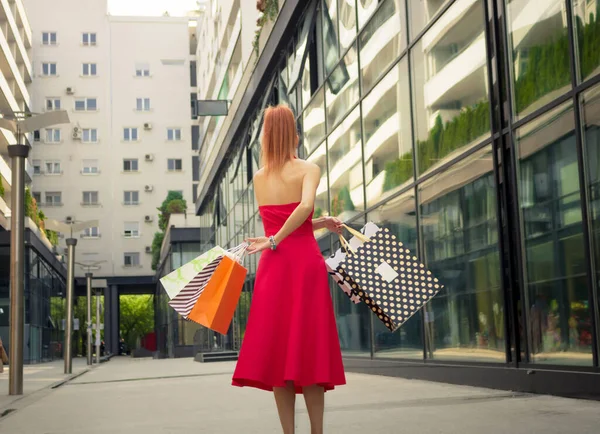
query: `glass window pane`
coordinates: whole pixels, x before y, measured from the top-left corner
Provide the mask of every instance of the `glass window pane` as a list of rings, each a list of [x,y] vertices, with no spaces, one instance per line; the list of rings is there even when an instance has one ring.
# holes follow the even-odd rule
[[[380,320],[374,320],[374,346],[376,357],[403,358],[423,359],[422,314],[419,310],[415,315],[408,320],[399,330],[393,333],[388,330]],[[417,253],[416,201],[413,188],[407,192],[393,199],[384,205],[372,211],[368,215],[367,220],[376,224],[381,228],[387,228],[412,252]]]
[[[321,171],[321,179],[317,191],[315,203],[314,218],[317,218],[329,215],[328,185],[327,163],[326,146],[324,142],[322,145],[318,147],[316,151],[308,157],[307,161],[311,162],[319,166]]]
[[[324,0],[324,4],[322,10],[323,40],[324,50],[324,61],[327,74],[335,68],[340,55],[338,36],[337,0]]]
[[[338,217],[343,221],[347,221],[351,219],[364,209],[364,193],[360,115],[358,106],[339,126],[328,138],[329,167],[330,167],[329,179],[331,195],[331,215]]]
[[[600,65],[600,24],[599,15],[600,11],[596,1],[585,0],[583,1],[576,1],[572,2],[574,10],[574,16],[578,46],[578,58],[580,70],[580,79],[584,80],[599,72],[598,68]]]
[[[457,2],[447,11],[448,19],[445,14],[423,37],[411,52],[413,63],[413,90],[415,109],[415,138],[417,149],[418,173],[421,175],[455,157],[458,150],[465,151],[490,136],[490,114],[486,62],[486,49],[484,27],[483,2],[480,1],[467,8],[464,2]]]
[[[351,48],[327,81],[326,90],[327,120],[328,129],[331,130],[346,114],[359,99],[358,64],[358,59],[356,55],[356,48]]]
[[[425,315],[425,336],[428,358],[451,360],[469,360],[501,362],[505,361],[504,306],[501,283],[497,227],[496,191],[493,170],[492,150],[489,146],[426,181],[419,188],[419,198],[421,213],[421,227],[426,266],[446,286],[428,305]]]
[[[569,59],[569,43],[564,0],[547,0],[540,2],[533,0],[507,0],[507,26],[510,36],[509,41],[513,64],[512,71],[513,75],[514,103],[516,112],[519,117],[527,115],[551,101],[570,88],[571,82]]]
[[[354,40],[357,31],[356,10],[356,0],[341,0],[339,4],[339,38],[342,52],[351,45]]]
[[[303,122],[304,136],[303,145],[307,155],[311,153],[322,140],[325,135],[325,123],[324,100],[324,93],[322,88],[318,93],[315,94],[314,98],[306,109],[303,115]]]
[[[405,16],[404,5],[401,0],[387,0],[378,10],[375,17],[371,20],[359,38],[359,44],[363,85],[363,92],[367,93],[406,47],[406,39],[404,29]]]
[[[413,180],[413,159],[411,139],[410,102],[408,78],[408,61],[404,58],[398,66],[393,68],[363,101],[362,106],[363,112],[364,148],[367,206],[372,206],[388,196],[397,192]]]
[[[524,245],[526,253],[526,275],[528,295],[528,318],[531,358],[534,363],[581,365],[592,365],[591,336],[592,332],[581,217],[574,116],[572,104],[568,103],[538,118],[522,127],[516,133],[519,159],[518,169],[520,206],[524,230]]]
[[[379,0],[357,0],[357,11],[359,28],[362,28],[368,20],[374,13],[377,7],[380,2]]]
[[[449,0],[408,0],[410,34],[411,40],[415,38],[435,16]],[[478,0],[468,0],[470,1],[461,2],[464,8],[469,8]],[[446,15],[446,19],[449,21],[453,20],[455,17],[451,15]],[[480,0],[478,3],[482,3]]]

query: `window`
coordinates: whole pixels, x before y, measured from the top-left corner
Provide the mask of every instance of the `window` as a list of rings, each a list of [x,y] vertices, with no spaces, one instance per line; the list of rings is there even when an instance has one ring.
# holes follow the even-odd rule
[[[181,129],[179,128],[168,128],[167,133],[167,140],[170,141],[180,141],[181,139]]]
[[[136,101],[136,110],[139,111],[150,111],[150,98],[137,98]]]
[[[82,68],[82,75],[85,76],[96,76],[97,74],[97,64],[95,63],[83,63]]]
[[[32,192],[32,196],[35,200],[37,204],[41,204],[41,193],[39,192]]]
[[[139,222],[125,222],[124,227],[124,234],[125,238],[138,238],[140,235],[139,226]]]
[[[134,253],[124,253],[124,266],[127,267],[138,267],[140,264],[140,254],[136,252]]]
[[[62,173],[60,161],[46,161],[45,164],[45,173],[48,174],[55,175],[60,174]]]
[[[139,203],[139,191],[125,191],[124,194],[124,204],[127,205],[138,205]]]
[[[61,206],[62,204],[62,193],[60,192],[46,192],[45,197],[45,206]]]
[[[150,75],[150,69],[148,64],[146,63],[139,63],[141,64],[136,64],[136,69],[135,73],[136,77],[149,77]]]
[[[48,128],[50,129],[46,129],[46,135],[45,142],[48,143],[60,143],[61,141],[61,130],[56,128]]]
[[[98,140],[98,136],[97,129],[93,128],[84,128],[82,131],[82,142],[87,143],[96,143]]]
[[[137,141],[138,139],[138,128],[132,128],[128,127],[123,129],[123,140],[126,141]]]
[[[42,44],[45,45],[57,45],[57,33],[55,32],[43,32],[42,35]]]
[[[137,172],[138,170],[138,160],[136,159],[124,159],[123,162],[123,170],[126,172]]]
[[[98,191],[84,191],[83,194],[83,198],[82,205],[86,206],[93,205],[98,205],[98,201],[99,195]]]
[[[39,130],[35,130],[33,133],[33,141],[36,142],[40,142],[41,140],[41,135]]]
[[[83,33],[82,36],[82,45],[87,46],[95,46],[97,43],[97,37],[96,33]]]
[[[46,111],[51,111],[60,110],[61,108],[61,102],[60,98],[57,98],[53,97],[51,98],[46,98]]]
[[[83,238],[99,238],[100,236],[99,227],[90,227],[84,229]]]
[[[53,62],[46,62],[42,63],[42,75],[45,76],[56,76],[57,74],[57,64]]]
[[[97,99],[95,98],[77,98],[75,101],[75,110],[78,111],[96,111],[97,109]]]
[[[41,174],[41,161],[39,160],[33,160],[33,172],[36,176],[37,175]]]
[[[175,171],[181,171],[182,169],[182,160],[180,159],[168,159],[168,171],[172,172]]]
[[[99,173],[98,160],[96,159],[86,159],[88,160],[83,160],[83,163],[82,174],[97,174]]]

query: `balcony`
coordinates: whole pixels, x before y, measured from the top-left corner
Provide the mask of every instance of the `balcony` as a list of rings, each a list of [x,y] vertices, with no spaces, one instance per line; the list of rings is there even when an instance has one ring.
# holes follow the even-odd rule
[[[27,21],[24,9],[20,0],[18,1],[15,10],[18,13],[13,13],[13,9],[10,7],[9,0],[0,0],[0,24],[7,40],[12,47],[10,51],[19,67],[19,75],[22,76],[26,83],[30,83],[32,79],[32,68],[30,59],[26,48],[27,42],[23,41],[28,39],[28,47],[31,47],[31,30]],[[20,4],[21,10],[18,9]]]

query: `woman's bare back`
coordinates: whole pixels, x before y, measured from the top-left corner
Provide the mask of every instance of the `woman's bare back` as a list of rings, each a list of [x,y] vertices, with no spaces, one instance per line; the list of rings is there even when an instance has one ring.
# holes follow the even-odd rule
[[[300,202],[302,198],[302,188],[304,178],[310,168],[314,168],[315,164],[298,159],[294,159],[287,162],[281,171],[276,173],[267,173],[264,169],[260,169],[254,176],[254,185],[256,198],[260,206],[269,205],[279,205]]]

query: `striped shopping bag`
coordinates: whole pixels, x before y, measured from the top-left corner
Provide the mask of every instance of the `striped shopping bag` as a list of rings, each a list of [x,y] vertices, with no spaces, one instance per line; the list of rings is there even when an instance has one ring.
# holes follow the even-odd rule
[[[176,311],[186,319],[206,286],[210,278],[214,273],[224,256],[221,255],[210,263],[189,282],[173,299],[169,301],[169,305]]]

